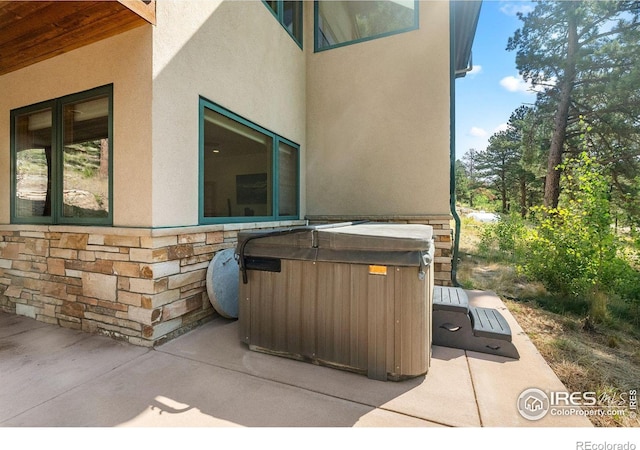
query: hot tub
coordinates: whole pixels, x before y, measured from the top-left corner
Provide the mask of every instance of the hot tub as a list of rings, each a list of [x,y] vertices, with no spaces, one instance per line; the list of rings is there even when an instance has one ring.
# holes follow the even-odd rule
[[[433,251],[432,227],[424,225],[375,223],[339,224],[240,232],[236,251],[240,262],[239,315],[240,339],[253,350],[279,355],[365,374],[370,378],[380,380],[399,380],[426,374],[430,365],[433,280]]]

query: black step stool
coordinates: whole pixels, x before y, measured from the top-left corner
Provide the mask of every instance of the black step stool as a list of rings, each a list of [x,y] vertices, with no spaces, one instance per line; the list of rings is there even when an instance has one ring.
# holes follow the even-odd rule
[[[512,342],[512,335],[509,325],[500,312],[494,309],[470,306],[467,295],[463,289],[450,287],[434,286],[433,307],[433,329],[432,344],[441,346],[450,347],[519,359],[519,354]]]

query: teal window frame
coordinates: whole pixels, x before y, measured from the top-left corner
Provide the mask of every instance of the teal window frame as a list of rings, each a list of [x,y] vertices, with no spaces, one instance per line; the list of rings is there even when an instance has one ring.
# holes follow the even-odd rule
[[[320,41],[319,20],[319,1],[335,1],[333,0],[314,0],[314,52],[316,53],[360,43],[412,31],[419,29],[419,0],[414,0],[414,22],[411,26],[397,30],[366,37],[357,39],[322,47],[319,46]]]
[[[257,222],[296,220],[300,218],[300,170],[301,164],[300,145],[244,118],[217,104],[201,96],[199,102],[199,178],[198,182],[199,220],[199,225]],[[271,164],[272,174],[271,198],[272,214],[267,216],[227,216],[205,217],[204,213],[205,165],[204,159],[205,149],[204,125],[205,121],[205,109],[211,110],[227,118],[239,123],[272,139],[272,159]],[[279,143],[285,144],[297,150],[296,185],[296,215],[279,215],[279,202],[280,196],[279,185],[280,180],[279,171]]]
[[[300,5],[298,12],[298,22],[300,25],[300,36],[296,37],[288,28],[285,23],[284,10],[284,0],[275,0],[276,10],[273,9],[267,0],[262,0],[263,3],[274,16],[291,37],[301,50],[303,47],[303,9],[304,1],[297,1]]]
[[[11,110],[10,115],[10,179],[10,219],[12,224],[82,225],[113,226],[113,84],[103,86]],[[63,109],[66,104],[87,100],[99,96],[106,96],[108,100],[108,197],[109,195],[107,217],[65,217],[63,213],[63,160],[64,156],[63,129],[64,125],[63,114]],[[17,194],[17,140],[16,117],[41,110],[50,108],[52,114],[51,141],[52,145],[51,152],[51,216],[41,216],[19,217],[16,210],[17,206],[16,198]]]

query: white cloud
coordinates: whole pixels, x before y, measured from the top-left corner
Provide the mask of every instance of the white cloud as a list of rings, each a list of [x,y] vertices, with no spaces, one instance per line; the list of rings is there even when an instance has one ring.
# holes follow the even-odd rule
[[[517,92],[532,93],[531,85],[520,77],[511,76],[507,76],[500,80],[500,85],[504,88],[510,92]]]
[[[504,14],[508,16],[515,16],[519,12],[525,15],[534,10],[534,6],[529,2],[520,1],[518,2],[506,2],[500,7],[500,11]]]
[[[469,135],[475,137],[486,137],[488,134],[485,130],[479,127],[475,127],[474,125],[469,131]]]
[[[501,79],[499,83],[501,86],[510,92],[519,92],[532,95],[541,92],[556,84],[557,80],[553,78],[546,80],[544,85],[539,85],[533,86],[530,80],[524,80],[521,76],[508,76]]]
[[[470,76],[472,77],[480,73],[482,73],[482,66],[480,65],[473,65],[472,70],[466,74],[468,75],[466,76]]]
[[[501,124],[497,126],[494,130],[494,134],[495,133],[503,131],[506,131],[508,128],[508,124],[506,123],[501,123]]]

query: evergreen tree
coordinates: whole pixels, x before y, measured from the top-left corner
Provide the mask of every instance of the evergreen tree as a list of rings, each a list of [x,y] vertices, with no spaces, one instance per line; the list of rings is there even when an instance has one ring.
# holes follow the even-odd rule
[[[473,198],[470,194],[469,185],[469,180],[467,171],[462,160],[459,159],[455,161],[455,174],[456,172],[455,183],[456,197],[457,201],[467,203],[473,208]]]
[[[482,186],[482,182],[479,180],[477,166],[478,162],[477,160],[479,152],[472,148],[467,151],[460,162],[461,169],[464,173],[465,180],[466,196],[470,207],[474,208],[474,202],[478,189]]]
[[[622,148],[628,148],[620,141],[632,139],[637,149],[638,123],[638,95],[640,40],[640,3],[633,1],[541,1],[528,15],[519,14],[523,24],[508,41],[507,50],[517,50],[516,63],[520,74],[535,85],[548,88],[539,94],[537,103],[542,108],[554,105],[553,127],[547,160],[544,201],[546,207],[557,207],[560,191],[560,174],[559,169],[566,147],[577,149],[572,140],[580,135],[577,125],[581,118],[609,142],[612,135],[617,135],[620,144],[610,149],[611,158],[619,162]],[[620,189],[631,193],[630,185],[622,183]],[[638,158],[632,158],[634,164],[638,164]]]
[[[520,214],[523,218],[527,216],[529,210],[538,200],[540,188],[540,183],[543,178],[541,174],[541,143],[540,130],[542,129],[539,125],[537,117],[533,108],[525,106],[521,106],[512,113],[508,125],[512,132],[514,151],[513,158],[519,158],[518,163],[513,165],[514,175],[517,185],[511,188],[513,197],[518,199]]]
[[[489,183],[491,188],[495,190],[501,201],[501,206],[500,211],[503,213],[508,213],[510,209],[510,203],[512,196],[512,187],[518,185],[518,181],[520,154],[520,141],[517,130],[509,125],[507,130],[498,132],[491,136],[489,140],[489,144],[486,150],[478,154],[477,161],[477,170],[485,180]]]

